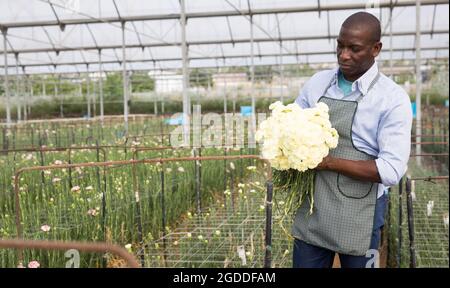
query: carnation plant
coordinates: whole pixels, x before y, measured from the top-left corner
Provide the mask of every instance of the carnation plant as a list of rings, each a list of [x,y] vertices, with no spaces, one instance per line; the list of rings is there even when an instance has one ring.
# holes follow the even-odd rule
[[[283,228],[282,222],[286,216],[293,216],[307,198],[310,205],[309,214],[313,214],[314,200],[314,177],[316,168],[328,154],[330,149],[337,147],[338,141],[338,134],[329,121],[328,106],[324,103],[317,103],[316,107],[303,109],[295,103],[283,105],[279,100],[268,107],[273,112],[270,117],[261,123],[256,135],[256,140],[262,144],[261,151],[263,158],[269,161],[273,170],[273,179],[275,191],[275,202],[277,209],[283,209],[280,224]]]

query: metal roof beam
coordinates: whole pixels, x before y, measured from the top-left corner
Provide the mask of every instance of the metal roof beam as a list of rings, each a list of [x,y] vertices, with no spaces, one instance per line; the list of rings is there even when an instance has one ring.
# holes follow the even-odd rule
[[[328,40],[330,43],[331,39],[331,31],[330,33],[331,29],[330,24],[329,11],[327,11],[327,30]]]
[[[433,15],[432,21],[431,32],[431,40],[433,37],[433,33],[434,35],[433,30],[434,32],[435,19],[437,7],[437,5],[434,6]]]
[[[165,20],[177,20],[181,18],[180,13],[171,13],[167,14],[148,15],[119,17],[112,17],[84,19],[64,19],[59,21],[55,20],[20,22],[0,23],[0,27],[11,28],[23,28],[28,27],[51,26],[70,25],[93,24],[119,22]],[[315,6],[303,7],[271,8],[246,10],[212,11],[186,13],[186,18],[203,18],[216,17],[239,16],[259,15],[266,14],[289,13],[318,12],[318,8],[316,4]],[[343,10],[366,9],[366,3],[352,3],[350,4],[322,5],[321,4],[320,11],[334,11]],[[449,0],[422,0],[421,3],[422,6],[430,5],[449,4]],[[396,7],[415,6],[416,2],[415,0],[406,0],[397,3]],[[382,8],[390,8],[390,2],[385,0],[380,2],[379,7]]]
[[[275,40],[269,32],[256,22],[254,20],[253,15],[254,17],[253,9],[251,9],[250,0],[247,0],[249,17],[244,13],[241,10],[228,0],[225,0],[232,8],[242,16],[243,16],[248,20],[250,24],[251,44],[251,49],[253,49],[254,37],[252,36],[253,34],[253,28],[256,27],[266,35],[275,41]],[[287,48],[283,47],[286,52],[291,53]],[[253,61],[253,56],[251,56],[251,60]],[[275,15],[277,15],[276,12]]]
[[[101,50],[101,49],[98,44],[98,42],[97,42],[95,37],[92,31],[89,26],[90,25],[86,25],[87,28],[90,34],[95,46],[98,49],[96,50]],[[86,49],[82,49],[80,50],[84,50]]]
[[[84,65],[97,64],[97,62],[88,62],[80,61],[78,62],[64,62],[51,64],[49,63],[39,63],[21,64],[24,66],[29,67],[33,67],[58,66],[63,66]],[[289,53],[283,53],[282,55],[283,57],[292,56],[317,55],[333,55],[336,51],[325,51],[321,52],[311,52]],[[127,60],[127,62],[132,63],[143,63],[157,61],[157,62],[176,61],[181,61],[181,58],[177,57],[178,58],[171,58],[149,59],[143,59]],[[214,55],[210,56],[197,56],[189,57],[188,60],[196,60],[221,59],[224,57],[221,55]],[[448,50],[449,47],[443,46],[441,47],[427,47],[420,49],[424,51],[428,50]],[[241,58],[250,57],[250,55],[246,54],[240,55],[227,55],[226,58],[229,59]],[[399,52],[414,51],[416,48],[397,48],[392,50],[395,52]],[[103,64],[119,64],[122,62],[118,60],[110,60],[106,61],[103,61]],[[259,57],[279,57],[280,55],[278,52],[273,54],[263,54]],[[8,65],[8,67],[16,67],[13,65]],[[4,65],[0,65],[0,68],[4,68]]]
[[[424,58],[424,60],[443,61],[438,63],[438,65],[448,65],[448,57],[440,57],[436,58]],[[81,73],[86,73],[83,71],[79,71],[78,66],[74,66],[76,72],[70,71],[72,72],[58,72],[58,74],[63,75],[79,75],[76,77],[80,77]],[[54,72],[38,72],[30,71],[30,73],[27,73],[26,76],[31,76],[29,75],[37,76],[41,76],[50,75]],[[139,72],[158,71],[162,71],[161,68],[152,67],[154,68],[138,69],[134,69],[133,71]],[[248,66],[243,62],[238,64],[234,63],[227,63],[227,65],[223,65],[223,67]],[[309,62],[308,64],[314,65],[317,64],[326,64],[335,65],[335,62],[323,61],[317,62]],[[116,72],[120,72],[121,66],[116,69],[101,70],[105,73]],[[215,68],[215,66],[196,66],[192,68],[199,69],[205,68],[203,69]],[[166,71],[176,71],[180,70],[180,68],[167,68]],[[271,64],[263,64],[255,63],[255,66],[271,66]],[[384,60],[378,60],[379,63],[383,63],[389,61],[389,58]],[[415,58],[408,58],[403,60],[413,61]],[[286,63],[286,65],[293,65],[297,64],[296,62],[294,63]],[[414,64],[408,66],[413,68]],[[410,73],[415,73],[412,69]],[[400,67],[407,67],[402,65]],[[381,65],[380,67],[386,67]],[[0,79],[4,79],[1,77],[0,75]],[[390,68],[386,66],[387,69]],[[383,70],[384,68],[380,68]],[[308,57],[308,55],[305,56]]]
[[[317,0],[317,8],[319,19],[321,16],[321,5],[320,0]]]
[[[10,54],[18,53],[22,54],[27,53],[60,52],[65,52],[81,50],[116,49],[122,48],[122,45],[103,45],[105,46],[96,45],[94,46],[87,46],[52,48],[38,48],[14,50],[7,50]],[[218,40],[196,41],[187,42],[187,46],[208,45],[223,44],[250,43],[250,39],[244,38],[246,39],[226,39]],[[127,44],[125,48],[159,47],[174,46],[182,45],[178,41],[173,43],[149,43]],[[318,40],[324,40],[330,37],[327,35],[323,36],[305,36],[289,37],[283,36],[282,41],[288,42],[289,41]],[[448,34],[450,30],[446,29],[438,30],[430,31],[432,30],[422,31],[422,35],[428,35],[433,33],[433,35],[440,34]],[[280,39],[266,38],[255,38],[253,42],[278,42]],[[392,36],[415,36],[416,32],[410,31],[412,32],[394,32]],[[337,38],[339,35],[331,35],[330,38]],[[386,37],[390,34],[382,34]],[[0,51],[0,55],[5,52]],[[9,37],[13,37],[11,34]]]
[[[134,22],[131,22],[132,26],[133,26],[133,30],[135,31],[137,39],[139,43],[139,45],[143,51],[145,48],[145,46],[143,46],[140,36],[137,30]]]
[[[440,65],[446,65],[448,57],[440,57],[436,58],[432,57],[433,58],[424,58],[423,61],[444,61],[442,62],[436,62]],[[152,67],[154,68],[139,68],[132,70],[135,72],[161,71],[161,68]],[[220,67],[244,67],[248,65],[245,62],[235,63],[228,63],[227,61],[226,65]],[[36,76],[50,75],[54,72],[45,72],[31,71],[25,75]],[[86,71],[79,71],[77,66],[75,66],[76,72],[58,72],[58,74],[63,75],[78,75]],[[323,61],[308,62],[309,65],[324,64],[335,65],[335,62]],[[104,73],[113,73],[120,72],[121,66],[116,69],[111,69],[103,70]],[[202,65],[200,66],[196,66],[191,68],[198,69],[202,69],[217,68],[214,66]],[[174,71],[176,72],[180,70],[180,68],[174,67],[169,68],[164,68],[165,71]],[[256,63],[255,62],[255,66],[271,66],[271,64],[263,63],[264,64]],[[288,61],[287,65],[295,65],[298,63]],[[384,60],[380,60],[377,62],[384,63],[390,60],[388,59]],[[381,70],[385,69],[389,69],[389,67],[381,65]],[[407,58],[403,60],[413,61],[415,58]],[[411,73],[414,73],[413,69],[414,64],[407,67],[412,67]],[[1,76],[0,79],[4,79]],[[405,67],[403,66],[397,66],[400,67]],[[308,55],[305,56],[308,57]]]
[[[61,23],[61,22],[52,2],[48,1],[47,2],[50,6],[55,17],[59,27],[60,27],[60,29],[63,33],[65,30],[65,24]]]
[[[123,22],[119,9],[116,2],[114,1],[116,0],[112,0],[113,3],[119,19],[121,23],[122,22]]]
[[[230,39],[233,46],[234,48],[235,43],[233,39],[233,35],[231,27],[229,20],[229,17],[226,17],[227,24],[229,33],[230,35]]]

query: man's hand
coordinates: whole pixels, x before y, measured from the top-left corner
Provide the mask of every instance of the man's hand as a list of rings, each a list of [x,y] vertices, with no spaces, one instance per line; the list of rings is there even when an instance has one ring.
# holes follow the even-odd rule
[[[330,157],[329,155],[324,158],[323,159],[321,163],[315,168],[318,170],[328,170],[330,165],[333,161],[333,160],[337,158]]]
[[[378,169],[374,160],[349,160],[340,158],[336,158],[328,155],[322,161],[316,168],[318,170],[326,170],[333,171],[358,180],[363,181],[367,181],[377,183],[381,183],[381,179],[378,172]]]

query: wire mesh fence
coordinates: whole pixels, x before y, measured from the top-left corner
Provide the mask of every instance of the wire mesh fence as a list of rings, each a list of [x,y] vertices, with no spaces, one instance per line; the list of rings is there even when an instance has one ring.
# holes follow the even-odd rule
[[[411,175],[409,179],[403,179],[400,185],[391,190],[390,196],[389,223],[389,266],[394,267],[449,267],[449,256],[448,252],[449,238],[448,216],[449,214],[448,176],[440,177],[436,172],[417,165],[414,161],[410,161],[408,172]]]
[[[230,152],[223,161],[230,159],[229,166],[216,165],[215,161],[202,161],[201,168],[204,172],[198,187],[194,187],[192,179],[199,179],[197,162],[183,162],[191,157],[177,158],[170,163],[163,163],[167,160],[159,158],[149,167],[136,169],[138,161],[117,161],[110,165],[106,162],[89,163],[78,166],[77,164],[29,168],[19,170],[15,179],[16,202],[9,206],[11,214],[4,215],[2,222],[7,229],[2,229],[2,236],[18,235],[27,239],[81,239],[93,241],[106,241],[116,243],[137,243],[141,245],[148,239],[164,235],[167,228],[180,218],[182,211],[202,208],[199,203],[209,203],[214,192],[217,192],[218,177],[225,178],[224,183],[229,183],[229,187],[234,187],[237,177],[233,179],[234,171],[239,164],[234,164],[231,160],[246,156],[234,156]],[[37,258],[48,265],[61,265],[64,258],[56,253],[38,254],[32,250],[31,254],[19,255],[19,258]],[[99,267],[108,265],[103,258],[86,258],[82,264],[86,267]],[[15,265],[10,261],[17,258],[7,251],[1,266],[8,267]],[[73,186],[70,186],[67,175],[69,167],[74,168],[74,174],[71,180]],[[13,210],[20,216],[15,216],[17,231],[14,230]],[[219,160],[224,157],[218,157],[209,160]],[[40,178],[42,170],[45,178]]]
[[[26,123],[9,127],[5,126],[1,127],[0,146],[2,151],[34,147],[68,147],[72,145],[80,146],[83,145],[91,145],[97,142],[101,145],[112,144],[116,144],[129,145],[134,142],[145,141],[152,143],[154,142],[160,145],[169,145],[169,132],[170,126],[165,123],[164,117],[157,117],[146,115],[131,118],[128,127],[128,133],[126,133],[121,118],[109,117],[104,121],[96,120],[73,120],[66,123],[50,122]]]
[[[251,159],[224,159],[212,161],[176,161],[153,165],[118,165],[110,167],[75,167],[26,172],[18,179],[23,230],[26,239],[44,239],[106,241],[129,247],[144,267],[264,267],[266,259],[266,244],[265,186],[264,169]],[[157,158],[203,156],[240,156],[254,153],[255,149],[241,148],[207,147],[198,150],[168,147],[170,128],[163,120],[143,117],[133,122],[130,134],[126,137],[119,133],[122,129],[116,121],[86,126],[85,122],[55,125],[47,123],[8,131],[7,148],[0,153],[1,170],[0,185],[3,191],[0,195],[0,206],[2,210],[0,234],[3,238],[16,235],[14,191],[14,172],[29,166],[61,165],[77,163],[96,163],[108,161],[138,161]],[[431,121],[431,126],[426,126],[420,142],[412,142],[422,146],[423,155],[412,155],[408,172],[413,179],[410,186],[412,221],[408,221],[409,213],[405,183],[401,199],[398,194],[400,186],[391,190],[388,226],[388,267],[410,267],[414,255],[416,267],[448,267],[448,181],[422,181],[413,178],[448,175],[448,122]],[[271,267],[292,267],[292,243],[279,224],[279,212],[274,208],[271,253]],[[65,258],[62,252],[28,251],[23,254],[25,259],[40,259],[42,265],[63,266]],[[83,267],[115,267],[122,261],[110,255],[86,255],[81,263]],[[14,267],[18,261],[14,250],[1,250],[1,267]],[[414,227],[414,253],[411,252],[411,222]],[[422,158],[422,165],[415,165],[418,157]],[[291,223],[287,220],[283,226],[288,228]],[[29,140],[33,132],[37,136]]]
[[[153,267],[221,268],[242,267],[262,268],[265,264],[265,242],[266,232],[265,197],[264,176],[254,170],[245,183],[238,183],[234,194],[229,190],[225,190],[223,196],[216,200],[214,204],[201,212],[200,214],[188,212],[183,222],[174,230],[163,237],[150,242],[145,250],[140,250],[138,254],[146,254],[146,266]],[[291,267],[292,256],[290,239],[282,232],[281,227],[274,223],[272,232],[272,244],[271,248],[272,256],[271,267]]]

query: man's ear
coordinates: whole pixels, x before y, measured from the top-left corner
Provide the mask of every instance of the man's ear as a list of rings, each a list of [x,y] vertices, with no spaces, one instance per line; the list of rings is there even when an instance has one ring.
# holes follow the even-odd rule
[[[373,53],[372,53],[374,58],[378,56],[382,48],[382,42],[378,42],[374,44],[373,49],[372,48]]]

